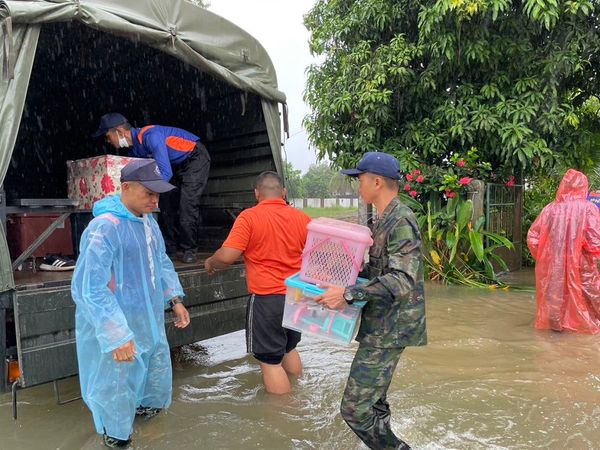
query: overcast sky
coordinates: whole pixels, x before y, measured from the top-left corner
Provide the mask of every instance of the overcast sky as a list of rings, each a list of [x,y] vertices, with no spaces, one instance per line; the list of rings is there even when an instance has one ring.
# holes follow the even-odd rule
[[[286,94],[289,108],[290,136],[285,145],[287,157],[294,167],[305,173],[309,166],[316,161],[315,150],[309,147],[307,135],[302,126],[302,120],[309,110],[302,99],[305,86],[305,69],[314,61],[308,49],[308,40],[309,34],[303,24],[303,16],[314,6],[315,0],[210,0],[209,10],[229,20],[255,37],[265,48],[272,60],[277,73],[279,89]]]

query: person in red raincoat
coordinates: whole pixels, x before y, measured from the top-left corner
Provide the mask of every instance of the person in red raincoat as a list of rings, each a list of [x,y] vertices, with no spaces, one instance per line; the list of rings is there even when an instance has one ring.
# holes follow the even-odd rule
[[[561,331],[566,330],[583,333],[593,334],[600,333],[600,274],[597,267],[597,262],[600,255],[600,213],[597,206],[587,200],[588,188],[588,180],[584,174],[570,168],[564,176],[559,187],[555,201],[547,205],[532,225],[527,235],[527,244],[535,260],[537,308],[535,323],[535,328]]]

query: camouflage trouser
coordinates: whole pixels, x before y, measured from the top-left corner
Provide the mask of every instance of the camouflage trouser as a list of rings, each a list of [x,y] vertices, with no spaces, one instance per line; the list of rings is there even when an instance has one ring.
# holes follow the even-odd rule
[[[393,374],[404,348],[376,348],[360,344],[352,364],[341,405],[341,415],[349,426],[370,449],[378,450],[403,448],[404,442],[397,438],[392,431],[390,425],[390,411],[386,396]]]

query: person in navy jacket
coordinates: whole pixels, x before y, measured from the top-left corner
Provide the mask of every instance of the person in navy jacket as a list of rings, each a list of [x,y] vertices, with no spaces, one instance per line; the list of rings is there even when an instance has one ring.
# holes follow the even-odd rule
[[[198,229],[201,223],[200,206],[200,199],[207,182],[210,166],[210,155],[198,136],[180,128],[156,125],[150,125],[140,128],[133,128],[124,116],[118,113],[107,113],[101,117],[99,129],[94,133],[94,137],[104,136],[107,142],[117,149],[128,148],[130,157],[155,159],[164,180],[180,188],[160,197],[160,211],[159,222],[164,238],[168,255],[174,256],[179,246],[183,251],[182,262],[191,263],[196,261]]]

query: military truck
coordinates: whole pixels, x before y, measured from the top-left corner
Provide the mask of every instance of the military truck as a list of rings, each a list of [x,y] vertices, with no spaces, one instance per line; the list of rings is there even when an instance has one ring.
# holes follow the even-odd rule
[[[201,250],[207,254],[219,248],[239,211],[254,204],[253,179],[265,169],[282,173],[281,148],[281,116],[285,117],[285,95],[278,90],[274,67],[263,47],[249,34],[228,21],[185,0],[160,1],[62,0],[29,2],[0,0],[0,224],[0,391],[15,390],[57,380],[77,374],[74,323],[74,305],[70,293],[70,272],[60,273],[33,271],[32,247],[51,240],[68,219],[76,242],[90,214],[68,203],[66,162],[115,151],[90,137],[103,113],[117,110],[126,116],[135,127],[155,123],[176,126],[198,134],[209,150],[212,161],[209,181],[202,198]],[[209,278],[201,262],[190,265],[176,264],[186,295],[185,301],[193,321],[187,329],[175,329],[171,312],[166,312],[167,334],[173,348],[243,328],[246,290],[244,265],[240,263]],[[56,214],[56,218],[22,254],[10,254],[6,236],[6,223],[14,214]]]

